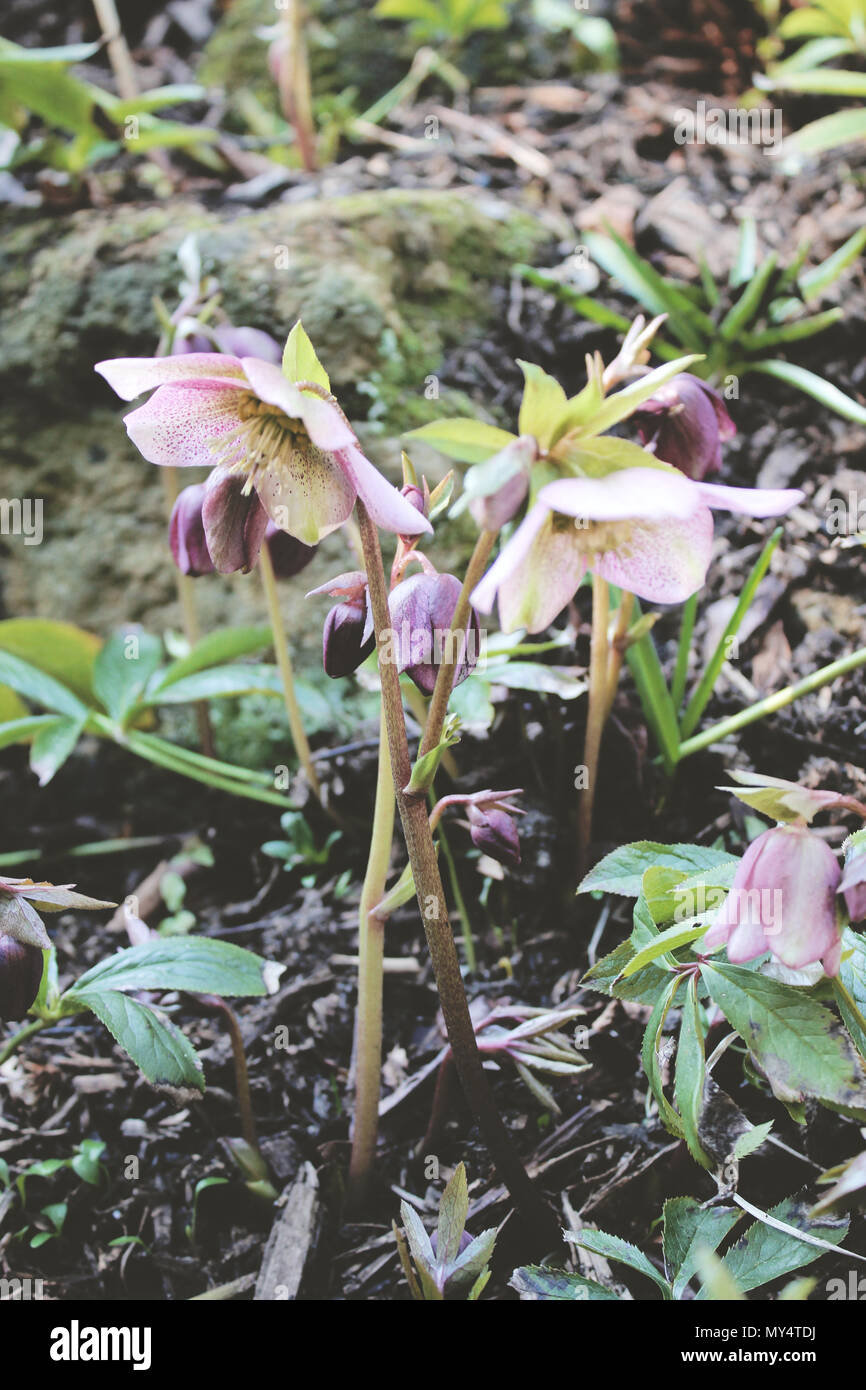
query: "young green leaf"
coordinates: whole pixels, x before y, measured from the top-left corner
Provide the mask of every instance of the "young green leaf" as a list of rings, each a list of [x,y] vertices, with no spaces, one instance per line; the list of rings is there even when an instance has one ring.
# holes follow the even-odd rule
[[[715,1252],[726,1236],[742,1218],[742,1212],[735,1208],[720,1206],[705,1207],[690,1197],[680,1197],[665,1201],[663,1213],[663,1247],[666,1270],[671,1281],[674,1299],[679,1299],[697,1271],[697,1254],[701,1248]]]
[[[694,976],[690,981],[682,1009],[682,1017],[676,1061],[674,1091],[675,1101],[681,1117],[685,1140],[692,1156],[702,1167],[712,1170],[715,1166],[701,1144],[700,1132],[706,1071],[704,1043],[698,1004],[696,981]]]
[[[214,994],[221,997],[244,996],[261,996],[267,994],[266,973],[269,963],[251,952],[228,942],[206,937],[186,936],[152,941],[120,951],[100,962],[82,975],[63,997],[65,1001],[80,1003],[83,995],[91,996],[104,991],[135,990],[182,990],[192,993]]]
[[[94,991],[78,993],[76,1002],[96,1015],[152,1084],[182,1091],[204,1091],[204,1080],[200,1062],[191,1044],[175,1025],[148,1006],[119,992],[111,990]]]

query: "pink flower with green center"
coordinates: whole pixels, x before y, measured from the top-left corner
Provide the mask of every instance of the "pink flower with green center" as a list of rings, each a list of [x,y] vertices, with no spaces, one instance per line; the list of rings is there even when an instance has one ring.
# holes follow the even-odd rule
[[[501,627],[506,633],[521,627],[534,634],[545,629],[571,600],[587,570],[649,602],[671,604],[682,602],[703,585],[711,558],[713,535],[712,508],[758,517],[781,515],[805,497],[800,490],[762,490],[731,487],[694,481],[668,465],[614,469],[602,476],[561,477],[541,487],[530,510],[472,594],[472,604],[483,613],[491,612],[498,598]]]
[[[255,357],[235,357],[217,353],[191,353],[174,357],[114,359],[97,364],[95,368],[124,401],[156,388],[149,400],[124,418],[130,438],[148,462],[170,467],[212,467],[209,489],[217,489],[222,478],[240,478],[247,494],[254,489],[275,526],[312,546],[347,520],[359,496],[377,525],[399,534],[415,535],[433,529],[421,513],[389,483],[362,453],[355,434],[333,396],[323,386],[311,381],[291,382],[275,364]]]

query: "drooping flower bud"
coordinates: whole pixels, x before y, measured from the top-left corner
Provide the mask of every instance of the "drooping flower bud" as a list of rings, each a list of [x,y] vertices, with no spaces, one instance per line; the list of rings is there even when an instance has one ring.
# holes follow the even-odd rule
[[[663,386],[639,408],[633,417],[640,432],[642,443],[660,459],[671,464],[693,479],[700,481],[708,474],[718,472],[721,467],[721,441],[732,438],[737,431],[719,393],[703,381],[689,373],[681,373]]]
[[[179,325],[171,344],[171,356],[213,351],[213,345],[210,338],[203,332],[198,330],[195,320],[186,320]]]
[[[248,572],[255,564],[268,526],[268,517],[255,490],[245,491],[244,479],[240,476],[223,470],[215,470],[205,486],[205,495],[202,507],[202,518],[206,545],[214,567],[219,573]]]
[[[846,843],[846,856],[839,891],[844,897],[850,921],[856,924],[866,919],[866,829],[854,833]]]
[[[528,492],[531,467],[538,457],[538,443],[532,435],[522,435],[511,441],[497,454],[470,469],[464,477],[464,486],[470,512],[480,529],[495,531],[500,529],[517,515]]]
[[[267,361],[279,366],[282,362],[283,350],[279,343],[269,334],[261,330],[247,326],[238,326],[228,323],[215,326],[212,332],[213,341],[220,352],[238,357],[252,357]]]
[[[307,597],[325,593],[342,599],[327,614],[323,632],[323,664],[326,674],[333,678],[347,676],[356,670],[373,650],[375,645],[375,633],[365,574],[361,572],[347,572],[307,593]]]
[[[310,563],[318,547],[307,545],[282,530],[269,521],[266,529],[265,536],[275,576],[280,579],[288,579],[300,573]]]
[[[787,968],[798,969],[820,960],[828,977],[838,973],[841,955],[841,938],[837,922],[835,899],[842,873],[830,846],[804,826],[794,824],[769,829],[750,844],[735,873],[732,887],[701,945],[708,950],[725,943],[730,962],[744,964],[768,951]]]
[[[471,802],[465,808],[470,827],[470,835],[475,846],[485,854],[501,864],[520,864],[520,850],[518,829],[514,818],[503,810],[493,807],[485,808]]]
[[[477,614],[471,609],[466,629],[452,637],[451,624],[461,589],[460,581],[454,575],[422,572],[400,582],[389,595],[389,606],[392,623],[393,656],[399,672],[406,672],[424,694],[432,694],[440,665],[445,661],[455,659],[455,685],[467,678],[478,660],[479,626]]]
[[[202,510],[206,492],[205,484],[193,484],[181,490],[176,499],[170,516],[169,533],[170,545],[175,564],[182,574],[192,577],[198,577],[215,572],[206,543]]]
[[[37,947],[26,945],[4,933],[0,933],[0,1020],[17,1020],[23,1017],[34,1002],[38,993],[43,971],[43,952]]]

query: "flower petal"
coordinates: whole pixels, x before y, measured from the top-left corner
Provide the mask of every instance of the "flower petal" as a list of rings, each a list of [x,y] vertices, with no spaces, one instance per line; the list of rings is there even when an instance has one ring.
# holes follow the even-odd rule
[[[242,366],[253,389],[260,399],[283,410],[290,418],[302,420],[311,439],[318,448],[333,451],[357,443],[356,436],[337,405],[318,396],[301,390],[284,376],[279,367],[257,358],[245,357],[242,361]]]
[[[294,448],[289,463],[279,462],[259,471],[255,479],[255,486],[263,506],[276,526],[308,545],[314,545],[345,522],[354,507],[356,491],[335,456],[308,442],[304,448]]]
[[[696,484],[705,505],[712,508],[755,517],[769,517],[782,514],[804,500],[806,494],[798,489],[752,489],[700,482]]]
[[[565,478],[549,483],[540,490],[537,499],[551,509],[571,517],[602,521],[634,519],[690,518],[700,504],[693,482],[677,471],[658,468],[628,468],[614,471],[601,478]]]
[[[623,523],[628,526],[622,544],[592,559],[589,566],[604,579],[652,603],[680,603],[698,590],[704,583],[712,552],[713,530],[712,515],[707,508],[700,506],[686,519]]]
[[[586,561],[572,526],[558,524],[547,508],[537,502],[473,593],[472,604],[484,612],[489,612],[498,594],[500,623],[505,633],[524,626],[531,634],[544,630],[571,600],[586,570]]]
[[[416,535],[422,533],[432,533],[432,524],[365,457],[357,446],[339,449],[336,456],[348,480],[363,502],[376,525],[400,535]]]
[[[207,549],[216,570],[220,573],[248,572],[256,563],[268,523],[268,517],[255,492],[244,494],[244,479],[228,469],[219,467],[213,470],[207,482],[202,509],[202,520]]]
[[[146,403],[126,416],[124,420],[130,438],[146,460],[155,464],[177,467],[197,466],[212,467],[216,459],[212,441],[237,429],[242,422],[237,412],[239,397],[236,387],[195,380],[183,384],[160,386]]]
[[[188,353],[175,356],[144,358],[123,358],[106,360],[96,364],[94,368],[123,400],[131,400],[154,387],[169,383],[186,382],[197,379],[235,379],[240,386],[246,385],[240,359],[220,353]]]

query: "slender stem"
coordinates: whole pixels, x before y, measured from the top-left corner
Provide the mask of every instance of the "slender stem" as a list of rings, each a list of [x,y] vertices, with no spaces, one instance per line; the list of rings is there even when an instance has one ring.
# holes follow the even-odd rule
[[[101,30],[106,40],[109,59],[117,84],[119,94],[124,101],[135,99],[139,94],[139,90],[136,71],[120,23],[114,0],[93,0],[94,7]]]
[[[278,590],[268,546],[265,542],[260,550],[259,564],[272,632],[274,647],[283,687],[285,708],[296,752],[308,782],[317,799],[321,802],[321,787],[312,760],[295,692],[292,665],[281,612]]]
[[[439,823],[438,836],[442,854],[447,868],[452,892],[460,921],[467,968],[470,973],[477,973],[477,958],[469,913],[460,887],[456,864],[443,825]]]
[[[614,702],[625,652],[625,643],[635,599],[634,595],[628,592],[622,592],[620,599],[614,633],[609,645],[607,668],[607,696],[604,717],[604,723],[609,716]]]
[[[852,653],[826,666],[797,682],[704,730],[699,734],[680,744],[679,751],[680,759],[695,753],[790,704],[803,695],[811,693],[836,679],[866,664],[866,648],[861,648]]]
[[[584,748],[584,765],[588,785],[581,792],[578,808],[578,836],[580,867],[585,867],[592,831],[592,820],[602,734],[607,711],[608,691],[608,653],[609,585],[595,573],[592,580],[593,594],[592,630],[587,721]]]
[[[675,671],[671,688],[671,697],[678,715],[683,701],[688,673],[689,658],[697,608],[697,596],[695,592],[686,602],[683,608]]]
[[[388,638],[390,622],[386,584],[377,530],[360,498],[356,504],[364,550],[370,596],[375,625],[384,708],[396,798],[414,878],[415,886],[447,1031],[461,1083],[471,1109],[480,1124],[499,1176],[524,1216],[532,1220],[542,1240],[558,1242],[558,1229],[549,1211],[529,1178],[495,1105],[480,1059],[459,966],[425,802],[421,797],[406,797],[402,791],[410,780],[411,768],[398,674]]]
[[[285,810],[294,808],[292,801],[274,790],[229,777],[210,773],[192,763],[167,755],[147,741],[147,736],[128,730],[122,739],[114,739],[122,747],[126,747],[138,756],[159,766],[214,788],[235,795],[277,806]]]
[[[359,911],[358,997],[355,1036],[355,1092],[351,1155],[349,1173],[349,1203],[356,1207],[362,1203],[375,1157],[381,1082],[384,922],[371,913],[384,896],[391,853],[395,815],[395,801],[383,702],[380,723],[380,745],[372,831]]]
[[[440,742],[459,657],[463,656],[463,637],[470,614],[470,595],[483,575],[498,535],[498,531],[482,531],[478,538],[466,572],[463,584],[452,619],[450,638],[445,646],[446,659],[441,663],[428,710],[427,721],[418,755],[422,757]]]
[[[288,48],[288,62],[281,64],[278,85],[283,112],[293,128],[303,166],[308,173],[317,170],[316,143],[308,56],[304,26],[306,21],[302,0],[288,0],[285,16],[286,36]]]
[[[185,635],[190,648],[195,647],[200,638],[200,633],[194,589],[194,581],[175,567],[176,590],[182,616]],[[214,740],[207,703],[203,700],[195,702],[195,709],[200,742],[203,753],[210,758],[214,756]],[[170,517],[179,493],[178,470],[167,466],[160,470],[162,476],[167,516]]]
[[[237,1017],[230,1005],[220,998],[218,1006],[224,1017],[230,1035],[233,1057],[237,1098],[241,1117],[242,1135],[251,1148],[258,1149],[255,1121],[252,1107],[248,1068],[243,1040]]]
[[[56,1023],[58,1019],[47,1019],[37,1018],[27,1024],[6,1041],[0,1049],[0,1066],[18,1050],[20,1046],[32,1036]]]

